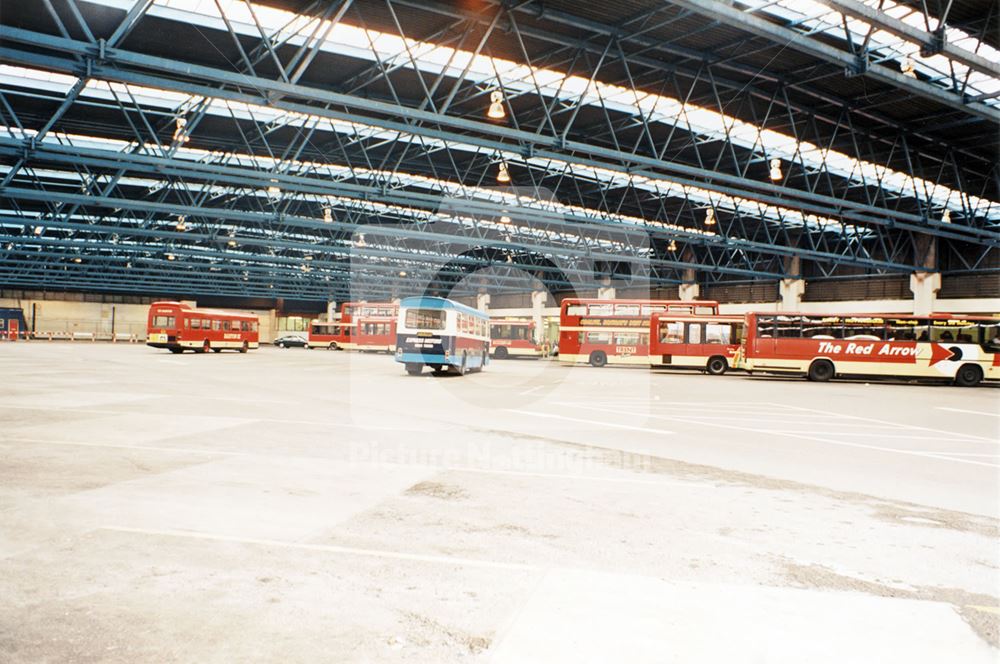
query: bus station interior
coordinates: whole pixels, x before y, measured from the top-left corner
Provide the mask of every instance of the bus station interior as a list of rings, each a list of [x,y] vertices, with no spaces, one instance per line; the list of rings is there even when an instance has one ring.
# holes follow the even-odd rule
[[[633,0],[623,3],[565,0],[0,0],[0,662],[769,662],[996,662],[1000,656],[1000,15],[995,0]]]

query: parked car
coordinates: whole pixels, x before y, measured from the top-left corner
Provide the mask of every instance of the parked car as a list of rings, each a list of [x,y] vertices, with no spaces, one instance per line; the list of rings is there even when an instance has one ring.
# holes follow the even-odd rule
[[[297,347],[308,348],[308,342],[307,338],[301,335],[293,334],[289,334],[276,338],[273,342],[274,345],[281,348]]]

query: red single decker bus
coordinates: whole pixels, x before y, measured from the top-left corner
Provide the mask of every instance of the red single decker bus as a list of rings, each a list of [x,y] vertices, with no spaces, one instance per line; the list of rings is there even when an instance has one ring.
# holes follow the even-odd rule
[[[257,315],[210,309],[193,308],[181,302],[161,301],[150,304],[147,325],[147,345],[156,348],[165,348],[176,354],[188,350],[203,353],[210,351],[219,352],[224,349],[238,350],[243,353],[259,347],[259,323]]]
[[[399,306],[394,303],[344,302],[337,320],[328,322],[314,321],[310,327],[309,340],[310,348],[324,347],[331,350],[395,351],[396,321]]]
[[[737,366],[744,319],[743,315],[714,315],[680,314],[669,312],[652,313],[649,331],[650,345],[650,365],[655,368],[677,368],[701,370],[713,375],[721,375]]]
[[[1000,380],[1000,318],[946,314],[911,316],[895,314],[837,314],[751,313],[746,316],[745,337],[741,350],[743,367],[750,373],[781,373],[802,375],[814,381],[826,381],[837,376],[891,377],[917,379],[943,379],[962,386],[975,386],[984,380]]]
[[[494,359],[506,359],[510,357],[533,357],[538,358],[545,355],[545,345],[537,340],[534,320],[526,319],[495,319],[490,321],[491,344]]]
[[[559,360],[569,364],[586,362],[598,368],[609,364],[640,365],[649,366],[649,327],[652,314],[658,312],[714,315],[718,313],[718,303],[713,301],[628,300],[575,299],[562,300],[560,314]]]

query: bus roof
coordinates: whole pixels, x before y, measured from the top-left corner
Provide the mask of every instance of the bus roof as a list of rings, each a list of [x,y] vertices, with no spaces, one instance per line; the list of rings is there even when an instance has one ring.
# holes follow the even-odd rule
[[[916,315],[903,312],[857,312],[841,313],[819,312],[753,311],[748,314],[755,316],[805,317],[816,318],[875,318],[949,320],[981,320],[1000,321],[1000,317],[986,314],[936,313],[924,315]]]
[[[484,312],[446,298],[427,296],[416,296],[403,299],[400,303],[400,308],[452,309],[473,315],[479,317],[488,318],[488,314]]]
[[[718,305],[719,303],[713,300],[670,300],[648,299],[611,299],[589,298],[563,298],[562,304],[568,303],[583,304],[676,304],[696,306],[713,305]]]
[[[192,307],[185,303],[177,301],[157,301],[150,304],[150,307],[163,306],[170,306],[177,307],[185,311],[201,314],[218,316],[258,318],[257,314],[250,312],[241,312],[207,308]]]

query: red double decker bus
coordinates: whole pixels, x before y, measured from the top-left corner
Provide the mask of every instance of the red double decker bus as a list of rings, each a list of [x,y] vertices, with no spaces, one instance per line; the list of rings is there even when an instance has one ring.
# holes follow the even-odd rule
[[[635,365],[649,366],[649,327],[652,314],[658,312],[667,312],[693,314],[718,314],[718,303],[713,301],[629,300],[575,299],[569,298],[562,301],[560,315],[559,360],[565,363],[588,363],[598,368],[610,364]]]
[[[929,316],[910,316],[895,314],[837,314],[751,313],[746,315],[745,338],[741,348],[742,364],[749,373],[776,373],[802,375],[814,381],[826,381],[838,376],[885,377],[946,380],[962,386],[974,386],[985,380],[1000,380],[1000,318],[946,314],[933,314]]]
[[[331,350],[395,351],[396,321],[399,306],[390,302],[373,303],[363,302],[348,302],[341,305],[341,311],[337,320],[328,322],[314,321],[310,327],[309,340],[310,348],[324,347]]]
[[[224,349],[236,350],[242,353],[259,347],[259,321],[257,315],[211,309],[194,308],[180,302],[160,301],[150,305],[147,323],[147,345],[156,348],[167,348],[173,353],[180,353],[187,349],[202,353],[210,351],[219,352]]]
[[[655,368],[676,368],[701,370],[713,375],[721,375],[730,369],[737,368],[741,339],[743,335],[744,317],[740,315],[714,315],[680,314],[669,312],[652,313],[649,331],[649,364]]]
[[[495,319],[490,321],[491,345],[493,349],[492,355],[496,359],[506,359],[510,357],[542,357],[545,353],[545,345],[538,340],[536,334],[536,327],[534,321],[529,319]]]

